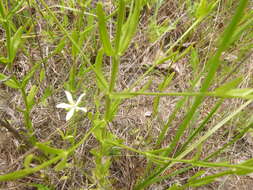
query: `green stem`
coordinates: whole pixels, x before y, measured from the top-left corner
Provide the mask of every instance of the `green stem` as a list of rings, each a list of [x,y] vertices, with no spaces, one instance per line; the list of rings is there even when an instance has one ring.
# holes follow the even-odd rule
[[[112,66],[111,79],[109,88],[109,92],[112,93],[114,90],[115,86],[118,73],[119,66],[120,60],[119,62],[120,58],[118,55],[116,55],[112,57]]]
[[[253,95],[252,95],[249,93],[248,95],[232,94],[233,93],[229,94],[224,92],[223,94],[219,92],[219,93],[215,92],[172,92],[168,93],[152,92],[123,92],[111,93],[111,96],[114,98],[122,99],[126,98],[130,98],[136,96],[142,95],[157,96],[182,96],[189,97],[187,96],[201,97],[201,99],[208,96],[212,97],[227,98],[239,98],[247,100],[253,99]],[[250,93],[253,89],[248,89]]]
[[[25,125],[27,129],[30,142],[35,145],[36,139],[33,133],[34,133],[32,122],[30,118],[30,113],[31,109],[30,111],[28,104],[27,97],[25,90],[26,89],[21,88],[20,90],[21,90],[22,97],[24,101],[25,106],[25,110],[23,111],[22,111],[25,121]]]
[[[113,93],[115,86],[118,73],[119,66],[120,62],[120,57],[117,55],[116,55],[112,57],[112,67],[111,78],[109,86],[109,95],[106,96],[106,108],[105,117],[108,122],[110,120],[111,110],[111,105],[112,101],[110,95],[111,94]]]
[[[32,133],[33,131],[32,123],[30,119],[30,110],[28,105],[27,96],[25,90],[26,89],[21,88],[21,92],[25,105],[25,111],[22,113],[24,113],[25,121],[26,126],[29,132]]]

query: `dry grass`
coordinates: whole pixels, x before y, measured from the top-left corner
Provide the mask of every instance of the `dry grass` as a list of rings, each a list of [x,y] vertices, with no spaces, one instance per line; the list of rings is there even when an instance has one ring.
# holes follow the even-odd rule
[[[142,14],[140,25],[140,29],[135,37],[134,42],[122,59],[118,84],[118,90],[128,87],[141,75],[146,71],[146,64],[153,61],[157,55],[163,53],[169,43],[177,40],[187,29],[191,23],[185,12],[185,7],[175,1],[167,0],[159,10],[159,23],[170,17],[170,23],[180,18],[180,22],[176,26],[176,28],[167,33],[154,43],[150,43],[148,34],[149,20],[153,13],[152,9],[145,9]],[[154,119],[147,114],[152,110],[153,98],[141,96],[124,101],[121,105],[116,117],[110,126],[110,130],[118,137],[124,140],[126,145],[144,150],[154,146],[154,137],[157,137],[164,123],[180,97],[162,97],[158,115]],[[37,98],[41,96],[43,89],[50,83],[55,90],[47,105],[39,104],[32,111],[31,116],[38,141],[51,141],[54,147],[64,148],[68,147],[70,142],[62,140],[59,134],[58,129],[64,132],[69,131],[68,125],[63,120],[65,113],[55,108],[55,103],[64,102],[64,96],[63,92],[64,82],[69,79],[66,71],[69,71],[72,63],[67,46],[60,54],[56,55],[47,60],[46,65],[47,81],[42,85]],[[49,168],[19,180],[0,183],[0,188],[4,190],[11,189],[23,190],[34,189],[26,185],[31,183],[52,185],[56,189],[87,189],[91,181],[88,176],[92,176],[90,169],[94,167],[92,156],[89,151],[98,145],[97,141],[91,136],[76,152],[68,161],[72,165],[67,169],[61,172],[57,172]],[[122,151],[121,155],[113,157],[110,177],[113,183],[113,188],[121,190],[131,190],[139,178],[144,173],[147,162],[145,158],[127,151]],[[24,156],[31,152],[41,157],[39,150],[25,146],[23,142],[15,138],[13,134],[1,126],[0,133],[0,174],[21,169]],[[208,52],[214,51],[216,36],[223,30],[228,10],[222,10],[222,4],[219,11],[199,26],[197,30],[189,35],[184,43],[194,43],[196,48],[200,49],[201,62],[204,66]],[[36,13],[38,36],[42,49],[38,48],[36,37],[29,38],[24,45],[27,52],[18,54],[14,64],[14,72],[21,78],[27,73],[35,62],[41,59],[41,50],[46,58],[48,50],[53,49],[50,38],[42,33],[43,28],[50,27],[41,19],[40,14]],[[156,68],[154,72],[146,76],[138,88],[144,86],[149,80],[153,81],[148,90],[154,91],[161,82],[163,76],[169,72],[175,72],[176,76],[167,90],[181,92],[188,88],[193,75],[189,62],[190,57],[188,55],[172,63],[172,67],[163,71],[161,67]],[[252,107],[248,107],[239,118],[235,118],[233,122],[229,123],[205,144],[202,151],[203,157],[229,140],[240,123],[252,113]],[[199,189],[250,190],[252,186],[252,176],[245,177],[231,176]],[[235,163],[239,160],[245,160],[252,157],[253,144],[244,137],[225,153],[221,159],[227,159]],[[241,87],[252,87],[253,55],[231,74],[231,78],[242,75],[245,77]],[[96,85],[91,82],[94,76],[87,73],[83,84],[87,90],[85,102],[91,113],[95,110],[91,94],[97,93]],[[229,111],[241,105],[241,100],[235,99],[228,99],[223,105],[207,127],[215,123]],[[10,109],[15,110],[23,106],[20,94],[1,85],[1,89],[11,96]],[[85,134],[92,124],[85,118],[80,118],[72,131],[76,131],[76,141],[81,138],[81,134]],[[181,110],[174,121],[162,145],[163,146],[170,142],[175,132],[175,128],[182,120],[186,110]],[[217,100],[208,98],[203,105],[199,114],[203,119]],[[22,116],[19,112],[15,111],[16,120],[11,125],[21,133],[25,130]],[[169,179],[161,184],[149,187],[150,190],[160,190],[168,188],[172,183]],[[187,174],[180,175],[173,179],[173,184],[176,180],[180,184],[184,183],[188,176],[197,171],[190,170]],[[86,44],[87,51],[96,54],[97,48],[90,47]],[[8,73],[4,66],[0,65],[0,73]],[[234,61],[227,63],[231,67],[237,65],[239,61]],[[236,55],[238,50],[236,47],[230,51],[232,55]],[[4,113],[4,118],[13,119],[9,113]],[[217,77],[216,85],[220,84],[222,78]],[[109,71],[110,59],[104,69]],[[177,164],[173,170],[184,166]],[[34,80],[38,82],[39,76],[37,75]],[[5,37],[0,33],[2,41]],[[188,109],[190,102],[184,108]],[[193,123],[193,128],[197,125]],[[210,169],[210,173],[215,172]]]

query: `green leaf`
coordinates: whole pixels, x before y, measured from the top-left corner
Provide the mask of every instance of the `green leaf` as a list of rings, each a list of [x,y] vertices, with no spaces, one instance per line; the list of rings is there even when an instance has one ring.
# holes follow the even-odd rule
[[[75,42],[75,43],[79,45],[79,47],[83,47],[82,46],[85,39],[86,33],[88,32],[83,31],[85,32],[76,31],[78,30],[73,30],[72,33],[72,38]],[[77,57],[80,52],[80,49],[77,47],[72,43],[72,55],[75,59]]]
[[[27,97],[28,108],[31,110],[33,106],[35,101],[35,97],[37,93],[38,89],[39,88],[35,85],[34,84],[31,88]]]
[[[17,12],[18,11],[22,8],[22,6],[25,1],[26,0],[18,0],[20,1],[16,1],[16,3],[13,7],[8,13],[6,17],[8,19],[6,20],[11,20],[11,19]]]
[[[187,185],[191,187],[197,187],[205,185],[212,183],[216,179],[226,175],[228,175],[234,173],[230,170],[229,170],[222,172],[208,176],[200,178],[200,179],[191,180]]]
[[[52,95],[53,92],[52,91],[51,87],[47,87],[44,92],[40,100],[40,102],[44,105],[46,105],[47,102],[46,101],[49,96]]]
[[[105,127],[106,123],[102,120],[95,120],[94,123],[95,126],[98,126],[93,130],[93,134],[96,139],[101,142],[105,141],[104,140],[103,136],[104,132],[103,134]]]
[[[4,181],[8,181],[22,178],[31,174],[39,171],[51,165],[61,159],[60,155],[55,157],[33,168],[29,168],[16,171],[2,175],[0,175],[0,182]]]
[[[153,81],[153,80],[151,77],[150,80],[147,82],[146,83],[138,92],[144,92],[152,85]]]
[[[66,85],[67,85],[66,89],[73,93],[76,91],[76,66],[75,64],[73,65],[72,66],[69,72],[69,78]]]
[[[5,85],[11,88],[18,89],[20,89],[21,86],[18,81],[13,79],[10,79],[5,82],[4,83]]]
[[[26,168],[30,168],[30,165],[34,157],[34,155],[33,154],[29,154],[29,155],[25,157],[24,164],[25,169]]]
[[[44,68],[42,68],[40,72],[40,82],[44,81],[46,74],[46,72]]]
[[[78,33],[75,29],[72,33],[72,38],[77,44],[78,42],[78,41],[79,35],[78,37],[79,33],[79,31]],[[79,50],[78,52],[78,48],[76,48],[72,43],[72,56],[75,58],[78,54]]]
[[[0,57],[0,63],[6,64],[10,62],[8,58],[2,57]]]
[[[195,15],[197,18],[203,18],[207,15],[208,15],[211,9],[211,2],[209,5],[207,0],[200,0],[200,4],[199,2]]]
[[[253,92],[253,88],[246,88],[242,89],[232,89],[226,92],[225,91],[225,95],[233,96],[244,97],[251,95]]]
[[[47,154],[59,155],[65,152],[65,150],[54,148],[49,146],[44,143],[41,143],[37,142],[36,145],[36,147],[42,151]]]
[[[100,49],[98,52],[95,63],[94,69],[96,72],[97,76],[98,76],[100,77],[96,77],[97,85],[102,92],[107,92],[108,90],[108,84],[105,78],[102,70],[103,58],[104,53],[103,49]]]
[[[113,100],[111,104],[111,107],[108,119],[110,121],[112,121],[116,114],[117,114],[118,108],[121,103],[121,100],[119,99],[115,100]]]
[[[158,88],[159,90],[160,91],[164,91],[166,87],[167,89],[168,86],[171,82],[175,74],[175,72],[172,73],[166,77],[165,78],[163,82],[163,83],[160,84]]]
[[[194,48],[192,50],[190,63],[195,74],[196,73],[197,73],[199,65],[199,58],[197,50]]]
[[[237,28],[234,35],[233,36],[230,42],[230,43],[234,43],[237,40],[239,40],[243,32],[244,33],[246,31],[248,30],[246,29],[252,28],[253,22],[253,13],[252,11],[248,14],[246,14],[245,18],[243,20],[240,24],[240,27],[237,27]]]
[[[191,182],[198,178],[199,177],[200,177],[206,173],[206,171],[202,170],[199,171],[194,175],[190,177],[188,181]]]
[[[67,168],[69,164],[67,162],[67,155],[68,155],[67,153],[55,167],[54,166],[55,171],[60,171],[64,169],[66,166]]]
[[[242,77],[238,77],[240,78],[237,78],[225,84],[220,87],[218,87],[215,91],[215,92],[220,93],[225,93],[230,90],[237,87],[241,82],[243,78]]]
[[[52,53],[53,55],[61,52],[65,46],[67,41],[65,37],[63,37],[60,41],[58,45],[56,47]]]
[[[215,179],[216,178],[201,178],[203,179],[193,181],[188,185],[191,187],[197,187],[205,185],[212,183]]]
[[[123,30],[122,35],[120,42],[119,53],[122,54],[125,52],[129,45],[132,40],[132,39],[135,34],[139,21],[140,13],[143,5],[141,0],[137,0],[139,1],[134,1],[135,6],[134,6],[133,10],[130,10],[130,15],[127,20],[127,21],[124,25],[122,29]]]
[[[122,27],[124,22],[125,16],[125,0],[120,0],[119,3],[118,13],[117,24],[116,29],[115,44],[115,48],[117,52],[118,54],[119,52],[120,42],[122,34]]]
[[[249,167],[249,169],[236,169],[235,173],[238,175],[245,175],[251,173],[253,173],[252,168],[253,170],[253,159],[248,159],[250,160],[247,160],[240,164],[238,165]]]
[[[160,85],[159,83],[158,90],[161,92],[165,90],[172,80],[175,74],[174,72],[164,78],[163,82]],[[153,107],[153,114],[154,116],[157,115],[159,106],[160,98],[159,96],[158,96],[154,98]]]
[[[65,140],[68,140],[70,142],[74,142],[75,138],[73,135],[67,135],[62,137],[64,141]]]
[[[176,184],[173,185],[169,188],[166,190],[183,190],[184,188],[183,187]]]
[[[106,17],[104,12],[103,9],[102,3],[98,3],[97,6],[98,25],[99,32],[101,41],[105,52],[108,56],[112,56],[114,55],[114,51],[112,45],[110,41],[110,37],[106,27]]]
[[[22,25],[16,32],[12,38],[11,37],[10,44],[10,50],[9,61],[12,62],[13,62],[16,56],[16,54],[20,44],[21,44],[22,38],[21,40],[23,29]]]
[[[51,190],[53,189],[49,188],[48,187],[41,184],[32,184],[33,187],[37,187],[37,190]]]
[[[6,13],[7,11],[4,6],[3,1],[0,1],[0,15],[2,18],[3,20],[6,16]]]
[[[12,79],[1,73],[0,74],[0,81],[2,82],[7,86],[11,88],[18,89],[21,87],[21,86],[17,80],[13,77],[12,78]]]

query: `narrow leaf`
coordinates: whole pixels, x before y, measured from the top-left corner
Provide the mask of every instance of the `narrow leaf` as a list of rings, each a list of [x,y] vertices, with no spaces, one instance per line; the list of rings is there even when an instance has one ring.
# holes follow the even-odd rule
[[[95,70],[98,77],[96,77],[97,81],[97,85],[100,89],[101,91],[106,92],[108,89],[108,84],[106,80],[102,71],[103,70],[102,68],[103,58],[104,52],[102,48],[101,51],[100,49],[97,55],[95,64],[94,69]]]
[[[122,54],[125,52],[129,45],[132,40],[133,37],[135,33],[139,22],[139,18],[142,7],[142,1],[140,0],[136,1],[134,1],[135,6],[134,7],[132,11],[129,11],[132,13],[128,18],[127,22],[125,23],[123,28],[123,32],[120,43],[120,54]]]
[[[30,165],[34,157],[34,155],[33,154],[29,154],[29,155],[25,157],[24,164],[25,168],[30,168]]]
[[[240,77],[238,78],[233,80],[219,87],[214,91],[218,93],[223,93],[228,91],[232,89],[237,87],[240,83],[242,81],[242,77]]]
[[[28,108],[31,110],[33,106],[35,101],[35,97],[37,93],[38,89],[39,88],[35,85],[33,85],[30,90],[27,97]]]
[[[115,48],[118,53],[119,50],[121,37],[122,35],[122,27],[124,22],[125,16],[125,0],[119,0],[118,16],[117,21],[116,31],[115,44]]]
[[[114,55],[114,51],[110,41],[110,36],[106,27],[106,17],[104,12],[103,9],[102,3],[98,3],[97,6],[98,25],[100,37],[101,41],[103,45],[104,50],[107,55],[110,56]]]
[[[10,78],[5,75],[1,73],[0,74],[0,82],[2,82],[7,86],[11,88],[18,89],[19,89],[21,85],[19,83],[14,77]]]
[[[59,155],[65,152],[64,150],[55,148],[49,146],[44,143],[41,143],[37,142],[36,144],[36,148],[37,147],[42,151],[47,154],[51,154],[55,155],[55,154]]]
[[[10,48],[9,52],[10,50],[9,61],[12,62],[13,62],[15,57],[16,57],[16,54],[22,39],[21,40],[23,29],[22,25],[16,32],[12,38],[11,39],[10,44]]]

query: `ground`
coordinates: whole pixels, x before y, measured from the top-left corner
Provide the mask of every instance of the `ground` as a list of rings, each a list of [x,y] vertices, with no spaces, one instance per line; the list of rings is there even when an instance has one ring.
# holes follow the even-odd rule
[[[35,26],[29,29],[36,31],[24,36],[25,40],[15,59],[12,71],[18,79],[23,78],[31,69],[34,64],[42,60],[46,75],[45,81],[40,83],[41,73],[37,72],[27,86],[30,90],[34,84],[39,84],[39,89],[35,99],[36,103],[30,114],[36,138],[41,142],[50,142],[53,147],[65,149],[77,142],[87,133],[92,124],[87,114],[82,114],[69,122],[65,121],[66,112],[55,108],[57,103],[66,102],[64,90],[70,77],[69,72],[73,65],[76,65],[78,85],[75,97],[76,98],[85,90],[86,94],[84,102],[90,113],[96,113],[95,101],[102,105],[105,99],[96,86],[94,73],[85,71],[83,61],[79,56],[75,57],[70,43],[66,42],[63,49],[51,56],[50,54],[60,42],[66,40],[63,35],[52,20],[38,11],[47,12],[39,7],[35,7],[36,12],[30,12],[27,4],[21,12],[23,16],[27,14],[34,18]],[[141,14],[138,30],[128,50],[121,58],[117,83],[117,92],[132,86],[137,79],[150,69],[159,56],[164,55],[171,45],[181,37],[193,23],[192,18],[188,13],[187,3],[181,1],[165,0],[159,9],[157,17],[157,25],[151,24],[151,19],[154,14],[154,6],[145,6]],[[162,64],[154,67],[152,72],[144,76],[138,85],[133,88],[133,92],[144,88],[150,92],[156,92],[166,75],[174,75],[165,92],[183,92],[189,89],[195,76],[191,63],[192,59],[191,53],[182,54],[190,47],[198,51],[200,72],[204,70],[207,61],[217,48],[217,38],[223,32],[232,16],[236,3],[228,8],[226,2],[221,1],[213,13],[191,32],[187,36],[183,41],[172,48],[172,52],[183,56],[169,59]],[[189,98],[170,124],[164,140],[158,146],[156,140],[165,124],[175,108],[177,103],[183,97],[175,96],[161,97],[155,117],[153,107],[155,97],[149,96],[139,96],[123,100],[114,119],[109,125],[109,131],[123,141],[125,145],[140,150],[150,150],[154,148],[164,148],[171,142],[179,125],[193,102],[193,98]],[[29,146],[26,142],[24,117],[20,109],[25,107],[20,91],[10,88],[0,82],[1,95],[5,94],[4,103],[8,109],[0,109],[1,118],[14,129],[20,136],[16,135],[8,126],[0,126],[0,174],[16,171],[23,168],[24,158],[31,153],[40,158],[31,162],[32,167],[38,165],[41,159],[47,159],[43,153],[35,148]],[[74,155],[68,158],[69,167],[57,173],[52,166],[21,179],[13,181],[0,183],[0,189],[34,189],[31,184],[42,184],[59,189],[71,189],[96,188],[90,184],[94,182],[92,170],[95,166],[91,150],[99,146],[98,142],[92,135],[76,150]],[[253,88],[253,69],[252,40],[252,32],[247,30],[240,40],[229,49],[222,57],[222,64],[218,71],[211,89],[215,88],[239,76],[244,76],[239,88]],[[112,156],[109,177],[114,189],[125,190],[131,190],[147,170],[148,160],[143,156],[128,150],[122,150],[120,154]],[[215,150],[231,140],[234,135],[241,131],[244,123],[252,114],[252,102],[242,113],[226,124],[202,146],[200,157],[204,158]],[[239,163],[252,157],[253,143],[251,134],[247,133],[220,155],[212,161],[222,161],[227,160],[231,163]],[[251,190],[253,179],[251,175],[243,176],[230,175],[219,179],[212,183],[195,189],[206,190],[212,189],[233,190],[241,189]],[[187,137],[201,122],[210,112],[213,106],[218,102],[218,98],[207,97],[177,147],[179,149]],[[211,128],[229,113],[237,108],[246,101],[234,98],[226,100],[205,127],[202,133]],[[196,167],[184,173],[150,186],[148,190],[160,190],[167,189],[174,184],[185,184],[188,178],[203,168]],[[96,29],[85,40],[84,47],[93,65],[100,46],[98,34]],[[62,22],[69,22],[65,27],[70,31],[79,15],[74,11],[69,10],[64,12],[58,7],[53,8]],[[110,75],[111,58],[105,56],[103,69],[105,75],[108,79]],[[177,164],[162,174],[163,177],[188,165],[183,164]],[[116,7],[109,1],[105,1],[105,9],[108,14]],[[40,101],[47,87],[53,89],[46,101]],[[0,29],[1,51],[6,52],[3,45],[5,40],[4,30]],[[7,75],[11,74],[4,64],[0,64],[0,72]],[[214,174],[221,169],[207,169],[205,175]],[[47,3],[53,5],[60,2],[48,1]],[[17,16],[16,24],[23,24]],[[100,112],[104,113],[105,107],[100,106]],[[248,6],[248,11],[252,10],[252,4]],[[196,85],[193,90],[198,90],[200,86]],[[189,160],[195,152],[188,155]],[[163,26],[171,25],[169,29]],[[69,138],[64,140],[63,135]],[[94,94],[97,98],[94,102]]]

